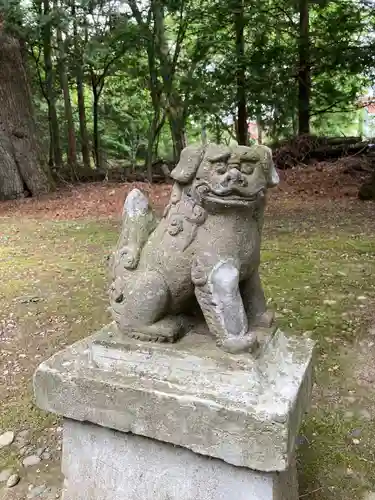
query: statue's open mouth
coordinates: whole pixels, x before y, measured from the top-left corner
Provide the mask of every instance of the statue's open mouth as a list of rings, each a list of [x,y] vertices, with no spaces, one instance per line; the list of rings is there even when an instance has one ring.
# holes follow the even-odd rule
[[[254,204],[259,198],[264,196],[264,187],[260,188],[256,191],[251,193],[246,192],[244,188],[231,188],[218,186],[216,189],[206,184],[199,186],[198,191],[203,202],[204,201],[227,206],[249,206]],[[241,190],[241,194],[237,193]]]
[[[253,204],[257,200],[257,196],[246,197],[234,195],[217,195],[213,193],[203,195],[203,201],[211,202],[227,206],[248,206]]]

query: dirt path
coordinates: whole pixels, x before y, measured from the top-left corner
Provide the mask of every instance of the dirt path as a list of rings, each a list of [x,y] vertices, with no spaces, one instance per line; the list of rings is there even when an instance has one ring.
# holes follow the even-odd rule
[[[318,368],[313,407],[299,438],[299,465],[302,498],[317,500],[349,500],[364,499],[367,493],[375,490],[375,426],[373,417],[375,406],[375,280],[375,204],[361,204],[351,195],[327,197],[309,193],[302,199],[297,197],[295,184],[285,181],[268,208],[263,254],[262,275],[271,307],[278,311],[278,321],[285,330],[298,334],[309,330],[318,343]],[[63,192],[41,200],[0,205],[0,335],[0,435],[7,431],[15,432],[14,442],[0,449],[0,479],[6,477],[5,469],[20,474],[20,482],[11,489],[5,488],[5,481],[0,482],[0,500],[16,500],[31,498],[58,499],[62,479],[60,473],[61,429],[59,420],[38,410],[32,401],[31,376],[38,363],[66,345],[94,331],[108,321],[107,311],[105,258],[117,237],[117,217],[129,186],[90,185]],[[165,204],[169,191],[168,185],[151,190],[152,197],[159,210]],[[34,456],[35,465],[23,466],[23,459]]]
[[[280,171],[281,182],[279,186],[272,191],[269,209],[272,213],[284,215],[289,214],[311,213],[316,215],[316,211],[343,213],[340,215],[365,213],[368,217],[373,211],[373,204],[358,203],[357,196],[359,188],[368,174],[359,171],[360,160],[349,157],[334,163],[320,163],[318,170],[315,166],[284,171]],[[100,218],[116,220],[120,212],[127,192],[133,187],[137,187],[149,194],[155,207],[160,211],[165,205],[168,199],[170,191],[170,186],[161,184],[152,185],[138,182],[130,184],[126,183],[120,184],[96,183],[67,187],[49,195],[36,199],[30,198],[22,200],[5,202],[0,203],[0,217],[13,217],[52,220],[93,219]]]

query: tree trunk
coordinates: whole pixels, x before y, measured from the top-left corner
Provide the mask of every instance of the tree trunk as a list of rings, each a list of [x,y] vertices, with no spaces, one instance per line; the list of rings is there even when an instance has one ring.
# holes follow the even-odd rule
[[[96,168],[99,169],[101,168],[101,159],[99,139],[99,99],[100,95],[97,90],[97,89],[93,84],[92,92],[93,90],[93,147],[95,163]]]
[[[160,114],[161,102],[161,93],[160,91],[155,62],[155,53],[152,41],[149,40],[148,50],[147,48],[149,71],[149,80],[148,82],[149,90],[153,107],[153,118],[149,128],[147,150],[145,162],[147,177],[151,184],[153,176],[152,167],[154,146],[157,136],[157,132]]]
[[[180,157],[182,151],[186,146],[185,126],[185,122],[183,116],[183,109],[179,102],[174,95],[175,99],[173,103],[171,95],[171,101],[167,111],[168,115],[171,132],[172,140],[173,142],[174,160],[177,163]]]
[[[294,137],[298,135],[298,118],[296,113],[294,111],[292,114],[292,125],[293,135]]]
[[[207,127],[205,122],[203,122],[201,126],[201,142],[203,146],[207,145]]]
[[[154,31],[148,41],[147,50],[149,75],[148,84],[150,94],[153,107],[153,118],[149,129],[147,150],[145,162],[146,169],[149,182],[152,182],[153,178],[153,172],[152,167],[155,148],[155,143],[158,142],[161,130],[165,122],[165,112],[160,120],[161,110],[161,100],[162,92],[161,85],[158,78],[158,73],[156,63],[155,43],[157,34],[157,27],[154,23]]]
[[[170,118],[170,122],[171,134],[173,143],[174,161],[176,163],[178,162],[182,151],[186,146],[186,138],[184,128],[179,120],[171,120]]]
[[[72,179],[76,178],[77,153],[76,144],[76,139],[72,108],[70,95],[70,91],[68,78],[66,64],[66,53],[60,27],[57,25],[56,33],[59,57],[58,64],[60,76],[60,83],[63,91],[66,126],[68,146],[67,156],[68,162],[71,172]]]
[[[83,84],[84,77],[83,73],[82,68],[77,71],[76,81],[78,102],[78,107],[80,127],[80,132],[81,148],[83,163],[86,168],[90,168],[90,162],[89,141],[87,129],[87,123],[85,106],[84,89],[84,82]]]
[[[174,85],[174,80],[177,62],[181,50],[182,42],[187,26],[182,23],[179,27],[173,55],[171,55],[168,40],[165,33],[164,6],[163,0],[153,0],[150,4],[149,17],[153,16],[153,31],[149,33],[147,48],[150,75],[149,84],[155,113],[161,99],[161,92],[165,97],[165,110],[170,126],[174,150],[175,161],[179,159],[180,154],[186,143],[185,134],[185,128],[186,114],[181,96],[177,92]],[[148,30],[149,26],[142,20],[142,15],[136,0],[129,0],[128,3],[139,26]],[[163,81],[163,85],[161,90],[158,78],[158,69],[155,63],[156,55],[159,60],[159,67],[161,76]]]
[[[158,56],[160,64],[160,70],[163,81],[163,89],[166,101],[166,112],[170,126],[174,153],[174,162],[178,161],[182,150],[186,146],[185,129],[185,111],[181,96],[177,92],[174,85],[175,70],[179,52],[181,48],[181,39],[176,43],[175,52],[172,58],[171,56],[167,38],[165,32],[164,6],[162,1],[158,0],[153,0],[152,6],[154,21],[154,30],[155,50]]]
[[[146,164],[147,177],[149,182],[152,183],[153,177],[153,172],[152,168],[153,158],[154,146],[157,135],[157,131],[159,119],[159,114],[154,109],[154,113],[152,121],[150,125],[148,137],[147,151],[146,156],[146,160],[145,164]]]
[[[244,6],[243,0],[236,0],[233,11],[234,13],[234,20],[236,43],[236,73],[237,95],[237,140],[240,145],[248,145],[248,140],[247,112],[246,107],[246,79],[245,72],[246,68],[245,53],[244,28],[245,27]]]
[[[17,198],[22,198],[24,195],[24,186],[13,152],[13,147],[9,137],[4,130],[0,130],[0,200],[12,199]]]
[[[56,101],[54,97],[53,97],[51,102],[51,93],[47,91],[49,95],[48,102],[48,115],[50,136],[51,148],[53,152],[53,163],[56,168],[60,168],[63,164],[62,151],[60,141],[60,135],[59,126],[56,109]],[[48,82],[46,86],[49,86]]]
[[[147,177],[150,183],[152,182],[153,178],[153,172],[152,168],[153,164],[153,160],[157,155],[158,145],[161,131],[165,123],[166,116],[164,112],[161,118],[160,115],[160,105],[158,109],[154,109],[153,119],[150,126],[149,131],[148,140],[148,144],[145,164],[147,172]]]
[[[76,83],[78,103],[78,108],[80,128],[80,134],[82,158],[83,162],[85,168],[90,168],[90,161],[89,142],[87,128],[87,123],[85,106],[84,87],[84,81],[83,60],[82,53],[79,47],[78,40],[78,31],[77,24],[75,0],[72,0],[71,12],[73,21],[74,43],[74,48],[76,63]]]
[[[301,135],[310,133],[310,104],[311,82],[310,55],[309,21],[309,0],[299,0],[299,17],[300,21],[299,44],[299,62],[298,85],[298,134]]]
[[[217,144],[220,144],[222,139],[222,124],[220,120],[216,115],[215,117],[215,139]]]
[[[168,117],[173,145],[174,157],[174,161],[177,163],[180,157],[182,151],[186,146],[185,122],[186,122],[184,115],[185,113],[184,106],[181,98],[176,91],[172,89],[169,96],[166,112]]]
[[[51,187],[46,164],[41,154],[41,150],[35,135],[36,127],[34,119],[30,91],[18,41],[13,37],[2,32],[0,27],[0,161],[0,198],[5,199],[22,197],[25,190],[34,195],[48,192]]]
[[[50,141],[51,141],[54,154],[54,162],[56,167],[60,168],[63,164],[61,147],[60,142],[60,137],[59,126],[56,109],[56,100],[54,86],[54,75],[52,59],[52,21],[50,20],[42,26],[43,46],[44,59],[46,79],[46,90],[48,109],[48,113],[50,133]],[[50,16],[50,7],[49,0],[43,0],[43,14],[45,17]]]
[[[54,150],[53,143],[51,139],[52,137],[51,124],[49,121],[49,151],[48,164],[51,170],[53,168],[54,164]]]

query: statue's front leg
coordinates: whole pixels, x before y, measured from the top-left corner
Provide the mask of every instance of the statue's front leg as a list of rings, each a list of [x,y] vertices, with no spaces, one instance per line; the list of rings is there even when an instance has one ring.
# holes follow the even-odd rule
[[[204,263],[197,262],[192,271],[192,279],[195,286],[195,294],[201,308],[210,331],[215,337],[219,346],[226,351],[233,353],[249,351],[256,345],[256,336],[249,331],[247,317],[241,296],[239,286],[239,270],[236,262],[232,259],[228,259],[220,261],[210,268]]]

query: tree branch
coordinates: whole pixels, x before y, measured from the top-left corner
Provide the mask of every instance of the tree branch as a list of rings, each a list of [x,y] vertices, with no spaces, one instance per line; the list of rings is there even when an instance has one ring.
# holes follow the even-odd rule
[[[171,66],[172,74],[173,76],[175,73],[177,64],[179,56],[181,51],[182,43],[186,33],[187,27],[187,23],[183,21],[183,16],[185,3],[186,2],[182,1],[181,4],[179,20],[179,27],[177,35],[176,44]]]
[[[133,15],[137,22],[139,26],[143,26],[144,24],[142,17],[142,15],[137,5],[137,2],[134,0],[127,0],[127,3],[131,10]]]
[[[49,99],[44,87],[44,81],[43,81],[39,67],[39,63],[41,55],[40,49],[38,55],[39,56],[36,56],[33,49],[32,49],[28,51],[30,52],[29,53],[34,60],[38,78],[38,80],[41,90],[43,96],[48,104],[49,104]]]
[[[331,110],[341,103],[343,103],[348,99],[346,98],[344,99],[338,100],[325,108],[322,109],[314,112],[311,112],[310,115],[311,117],[326,113],[326,112],[330,111],[331,112],[345,112],[345,110],[341,110],[329,111]]]
[[[233,131],[232,127],[227,125],[224,123],[219,115],[215,113],[214,116],[220,123],[222,127],[226,129],[232,139],[236,140],[236,136]]]

